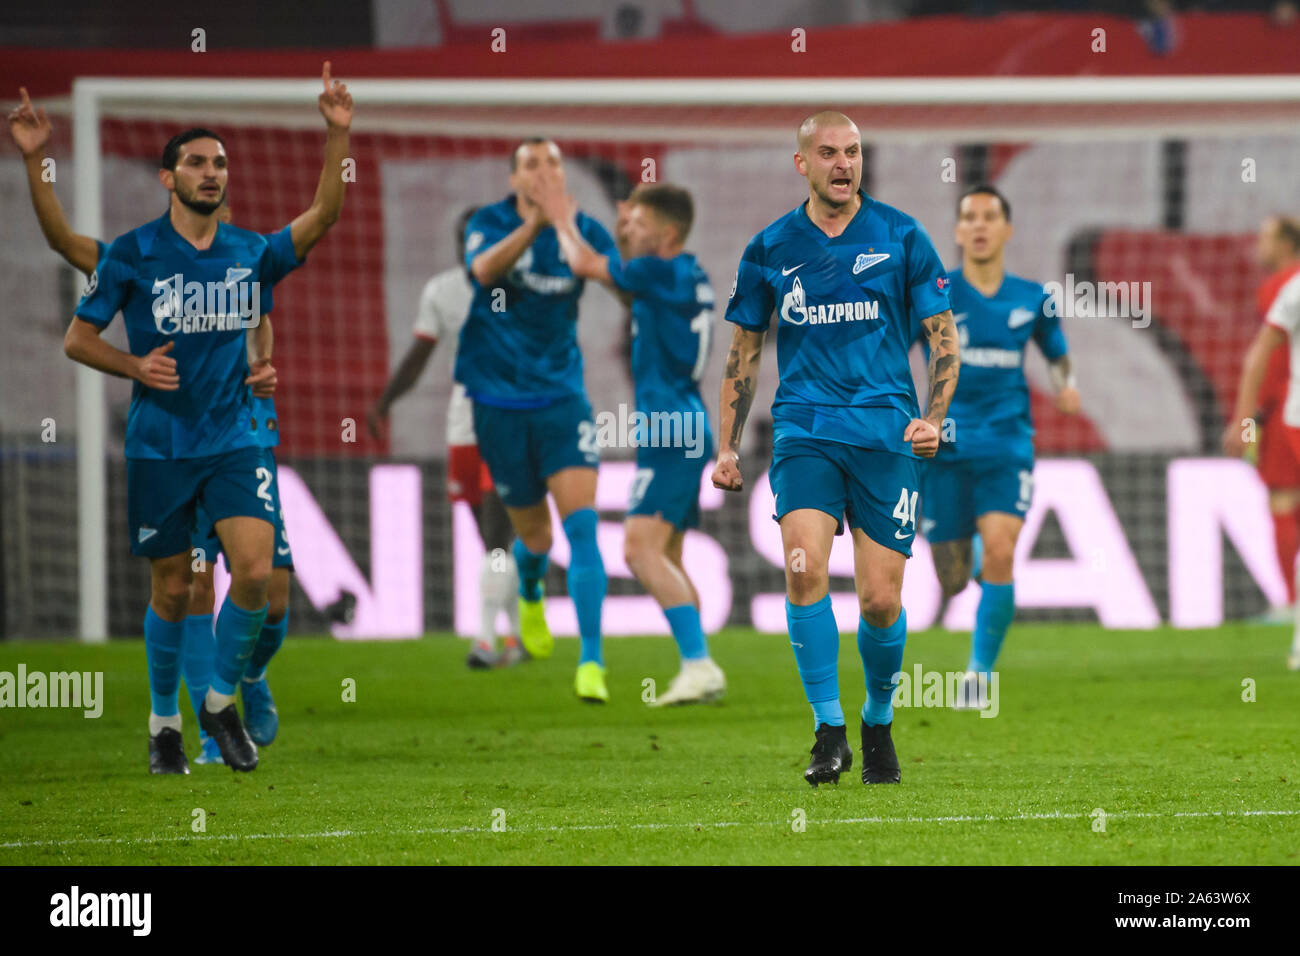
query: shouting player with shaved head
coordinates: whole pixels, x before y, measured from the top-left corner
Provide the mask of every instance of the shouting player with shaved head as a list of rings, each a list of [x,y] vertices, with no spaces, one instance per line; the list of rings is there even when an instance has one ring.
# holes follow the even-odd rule
[[[743,485],[737,448],[752,403],[763,344],[773,313],[777,311],[779,383],[773,406],[774,438],[770,478],[785,551],[789,635],[806,696],[813,709],[816,737],[805,779],[812,785],[834,781],[853,764],[838,689],[839,634],[828,593],[828,562],[833,539],[847,519],[853,539],[859,609],[858,644],[866,672],[867,700],[860,715],[864,783],[898,783],[901,775],[892,740],[892,696],[903,657],[907,620],[900,601],[904,565],[916,532],[922,458],[933,457],[959,372],[958,348],[944,269],[927,234],[915,219],[870,197],[862,189],[862,143],[857,125],[841,113],[826,111],[812,115],[800,126],[793,166],[808,182],[808,199],[754,236],[742,255],[726,314],[736,327],[722,382],[720,448],[713,484],[733,492]],[[930,346],[929,393],[924,416],[919,409],[908,362],[909,345],[922,330]]]

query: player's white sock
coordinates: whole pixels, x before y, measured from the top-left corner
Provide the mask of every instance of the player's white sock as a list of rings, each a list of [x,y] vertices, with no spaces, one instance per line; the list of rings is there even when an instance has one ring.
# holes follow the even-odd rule
[[[165,717],[161,717],[151,712],[149,718],[149,730],[150,736],[156,736],[162,729],[169,728],[173,729],[179,732],[182,728],[182,722],[180,714],[173,715]]]
[[[502,566],[502,553],[498,551],[485,554],[482,560],[480,572],[480,634],[476,640],[479,645],[490,650],[495,650],[496,640],[496,620],[499,607],[499,580],[501,573],[496,569]]]
[[[234,703],[234,695],[230,695],[218,693],[214,688],[209,687],[205,699],[205,709],[210,713],[216,714],[220,712],[230,705]]]
[[[517,636],[520,632],[518,597],[519,587],[518,569],[512,554],[508,550],[504,552],[504,559],[498,579],[498,605],[507,617],[509,634]]]
[[[515,560],[508,550],[498,549],[486,555],[482,580],[484,596],[491,604],[491,619],[495,628],[495,623],[498,611],[505,610],[513,622],[510,632],[517,634],[517,615],[518,573]]]

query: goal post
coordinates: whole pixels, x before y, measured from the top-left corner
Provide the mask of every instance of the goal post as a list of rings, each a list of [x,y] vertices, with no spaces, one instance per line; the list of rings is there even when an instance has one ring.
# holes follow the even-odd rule
[[[99,643],[108,640],[108,576],[106,448],[105,437],[106,423],[104,378],[97,370],[78,364],[76,371],[77,457],[77,520],[79,623],[80,637],[84,642]],[[100,95],[94,82],[74,81],[73,100],[73,128],[74,169],[78,172],[75,185],[75,224],[81,235],[104,237],[100,165]]]
[[[989,178],[1009,177],[1019,234],[1007,253],[1012,269],[1048,282],[1074,273],[1083,242],[1092,280],[1140,278],[1158,267],[1151,250],[1196,269],[1215,258],[1196,238],[1248,233],[1260,212],[1300,195],[1300,135],[1296,130],[1300,76],[1217,77],[1147,77],[871,79],[346,79],[357,106],[353,132],[373,162],[458,163],[452,184],[428,214],[449,220],[449,209],[505,194],[504,145],[539,132],[576,145],[595,170],[582,183],[593,191],[614,176],[625,184],[642,155],[662,160],[659,178],[686,182],[702,200],[695,233],[721,301],[754,224],[775,218],[799,193],[787,160],[799,117],[816,108],[837,107],[858,120],[875,162],[868,172],[873,194],[921,219],[949,263],[953,197],[975,169]],[[1039,429],[1049,455],[1088,455],[1105,481],[1123,471],[1138,516],[1138,499],[1165,466],[1137,464],[1141,432],[1158,415],[1170,418],[1152,449],[1168,456],[1206,457],[1208,420],[1239,361],[1241,339],[1256,317],[1239,315],[1256,279],[1234,245],[1231,284],[1210,282],[1200,304],[1177,301],[1161,319],[1164,334],[1185,337],[1175,348],[1154,336],[1107,368],[1117,340],[1097,323],[1065,326],[1079,343],[1088,427],[1050,420]],[[232,205],[264,231],[282,224],[282,185],[276,173],[249,169],[280,155],[262,142],[283,132],[302,175],[320,162],[308,139],[325,128],[315,109],[319,80],[84,77],[72,85],[76,229],[108,241],[106,161],[117,150],[139,157],[164,125],[235,125],[260,153],[232,179]],[[109,449],[104,376],[79,365],[76,376],[78,628],[82,641],[104,641],[111,630],[109,566],[125,557],[110,551]],[[454,253],[444,241],[420,268],[401,245],[424,235],[412,218],[407,234],[385,223],[414,192],[393,182],[347,198],[342,221],[361,216],[345,252],[384,274],[374,293],[292,287],[315,308],[355,308],[361,296],[417,288],[417,280],[452,264]],[[322,477],[363,454],[327,441],[329,422],[356,416],[360,393],[331,405],[348,320],[318,331],[322,347],[304,343],[296,380],[281,387],[313,390],[309,399],[282,399],[303,420],[312,402],[323,407],[311,438],[285,437]],[[1169,541],[1174,502],[1161,484],[1162,512],[1139,515],[1147,542],[1132,549],[1161,615],[1176,619]],[[1229,611],[1278,594],[1257,548],[1228,569]],[[406,345],[392,315],[413,313],[414,302],[388,302],[389,344],[356,343],[351,356],[379,378]],[[1257,146],[1264,152],[1239,158],[1284,164],[1255,194],[1237,190],[1227,170],[1236,151]],[[1204,301],[1231,303],[1234,318],[1207,343],[1198,340]],[[1144,376],[1154,398],[1144,410],[1142,386],[1111,387],[1107,373]],[[394,453],[435,458],[444,446],[413,439]],[[1211,211],[1200,217],[1188,192],[1217,185]],[[612,371],[599,400],[612,405],[629,392]],[[721,359],[715,348],[713,369],[702,379],[710,409]],[[1235,545],[1259,528],[1225,524]],[[750,620],[753,599],[737,604],[730,621]],[[588,377],[604,374],[602,358],[587,356]],[[769,357],[764,370],[770,399],[776,361]],[[345,497],[365,502],[365,490],[348,483]],[[438,415],[424,408],[429,430],[442,431]],[[944,159],[953,160],[957,178],[944,179]],[[747,560],[732,556],[733,574],[743,574]]]

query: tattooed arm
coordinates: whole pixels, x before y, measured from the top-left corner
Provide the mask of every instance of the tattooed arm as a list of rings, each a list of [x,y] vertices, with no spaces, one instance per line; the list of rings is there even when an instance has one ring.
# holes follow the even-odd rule
[[[766,331],[750,331],[738,325],[734,333],[721,387],[720,436],[718,459],[712,478],[714,486],[725,490],[738,491],[743,488],[743,480],[739,468],[738,450],[745,423],[751,407],[756,389],[758,373]]]
[[[935,455],[939,446],[940,430],[956,387],[960,366],[960,360],[955,323],[951,309],[924,319],[922,327],[927,337],[930,352],[929,365],[929,397],[924,418],[911,420],[903,436],[904,441],[911,442],[914,453],[927,459]]]

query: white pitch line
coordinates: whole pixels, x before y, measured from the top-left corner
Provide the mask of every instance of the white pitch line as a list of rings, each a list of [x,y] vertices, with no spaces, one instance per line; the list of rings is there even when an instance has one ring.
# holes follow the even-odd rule
[[[0,843],[0,849],[9,849],[85,845],[137,845],[188,842],[269,840],[280,839],[302,840],[384,836],[407,836],[496,833],[489,827],[445,827],[395,830],[331,830],[312,833],[216,834],[200,834],[130,838],[81,838],[45,841],[17,841]],[[1092,813],[1053,811],[1042,813],[1025,813],[1010,815],[960,815],[929,817],[901,816],[890,817],[876,816],[820,820],[809,818],[806,824],[827,825],[931,824],[1020,822],[1077,819],[1088,819]],[[789,826],[792,821],[761,821],[723,821],[691,823],[581,824],[507,828],[504,833],[554,833],[623,830],[692,830],[749,827]],[[1164,812],[1120,811],[1105,814],[1106,819],[1129,819],[1300,816],[1300,809],[1292,810],[1198,811]]]

